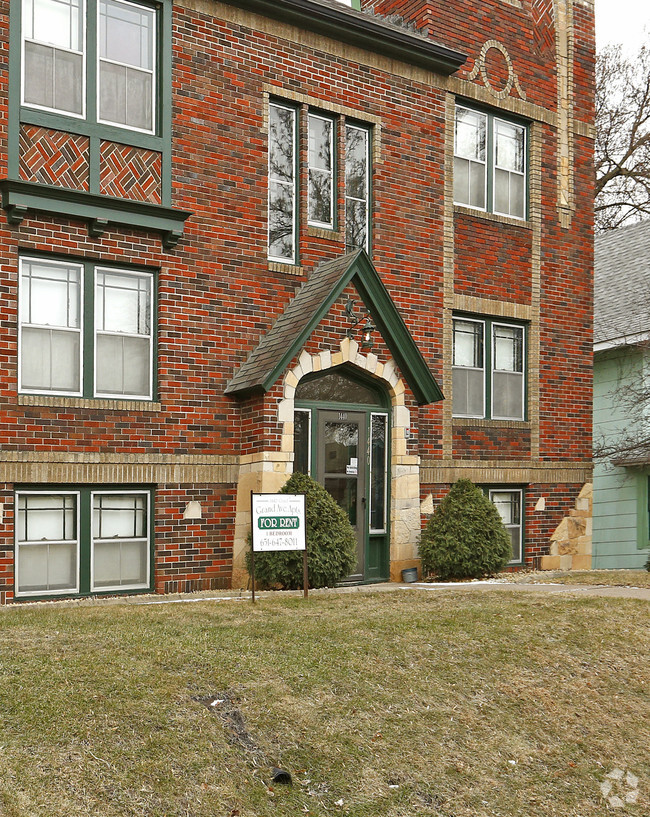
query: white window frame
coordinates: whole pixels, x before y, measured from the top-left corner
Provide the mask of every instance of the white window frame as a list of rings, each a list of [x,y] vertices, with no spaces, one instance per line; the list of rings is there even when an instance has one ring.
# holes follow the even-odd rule
[[[51,44],[32,39],[28,39],[25,35],[24,21],[22,19],[24,12],[22,5],[22,0],[17,0],[21,5],[21,105],[31,109],[52,112],[62,116],[83,120],[87,119],[86,102],[87,90],[86,86],[87,66],[86,19],[87,9],[86,0],[80,0],[79,12],[82,22],[81,28],[82,46],[82,51],[77,51],[70,49],[58,49],[82,56],[82,84],[81,93],[82,113],[76,113],[56,108],[39,105],[25,101],[25,70],[26,66],[25,45],[27,41],[48,47],[56,47]]]
[[[347,243],[347,217],[348,201],[365,202],[366,208],[366,239],[363,247],[367,252],[369,251],[370,231],[370,183],[371,161],[370,151],[371,137],[370,128],[346,122],[344,126],[346,133],[348,128],[359,131],[365,134],[365,154],[366,166],[364,199],[360,199],[349,195],[347,189],[347,177],[345,188],[345,221],[346,245]],[[345,162],[347,162],[347,148],[348,142],[346,137],[345,142]]]
[[[156,95],[158,74],[157,32],[159,11],[157,7],[144,5],[127,0],[111,0],[124,6],[129,6],[153,13],[154,23],[152,42],[152,69],[137,68],[137,70],[150,73],[152,77],[151,119],[152,125],[151,129],[138,128],[124,123],[119,123],[100,118],[101,72],[101,62],[124,67],[134,67],[127,64],[100,57],[100,46],[99,42],[100,32],[100,12],[101,0],[97,0],[96,12],[97,16],[96,79],[96,107],[98,123],[146,134],[156,134],[157,99]]]
[[[503,523],[509,534],[511,530],[518,530],[519,534],[519,554],[518,558],[511,558],[508,563],[509,565],[522,564],[524,561],[524,543],[523,539],[524,529],[524,493],[522,488],[512,488],[508,486],[489,488],[488,493],[489,498],[494,504],[493,495],[506,493],[519,495],[519,519],[518,523]]]
[[[516,420],[523,421],[526,415],[526,394],[525,390],[526,372],[526,327],[520,324],[497,321],[491,321],[490,356],[490,380],[491,384],[490,395],[490,418],[500,420]],[[522,410],[521,415],[517,417],[496,415],[494,409],[494,378],[495,372],[503,372],[521,375],[521,400]],[[521,372],[511,372],[508,370],[499,370],[495,369],[496,353],[495,347],[496,343],[494,329],[499,326],[510,329],[514,328],[521,330],[522,338],[522,348],[521,352],[522,356],[522,368]]]
[[[128,400],[153,400],[153,387],[154,369],[153,362],[155,309],[155,283],[153,273],[103,266],[95,266],[93,270],[93,375],[93,396],[97,398]],[[99,272],[127,275],[133,277],[150,278],[150,309],[149,344],[149,393],[137,395],[122,393],[101,392],[97,390],[97,345],[98,328],[94,310],[97,298],[98,276]],[[103,334],[114,336],[143,338],[148,336],[129,333],[106,332],[102,330]]]
[[[311,198],[311,191],[310,176],[313,169],[315,172],[323,174],[329,173],[330,207],[330,216],[329,221],[325,222],[314,220],[308,218],[308,226],[331,230],[335,229],[336,195],[335,185],[336,173],[336,162],[335,139],[337,127],[337,121],[332,117],[316,113],[308,112],[308,136],[307,143],[308,165],[308,214],[310,210]],[[331,164],[331,169],[327,171],[321,168],[312,168],[309,161],[310,155],[310,134],[311,122],[316,119],[329,123],[330,127],[330,135],[329,144]]]
[[[80,544],[81,540],[80,523],[80,492],[72,490],[26,490],[20,489],[14,492],[14,536],[15,548],[14,569],[15,573],[14,586],[16,598],[21,598],[51,596],[72,595],[79,593],[80,573]],[[75,505],[76,521],[76,583],[74,589],[69,588],[57,590],[37,590],[24,592],[20,592],[20,551],[25,545],[29,546],[33,544],[43,544],[43,540],[32,542],[19,540],[18,513],[19,496],[73,496],[77,499]],[[46,540],[48,544],[62,544],[73,540]]]
[[[90,528],[88,532],[90,552],[90,592],[95,593],[113,592],[117,591],[123,592],[141,589],[149,589],[151,577],[151,492],[146,490],[130,490],[126,489],[116,490],[100,490],[90,491],[90,519],[89,524]],[[123,496],[146,495],[146,555],[147,561],[145,582],[131,585],[118,584],[118,585],[95,587],[95,541],[102,541],[118,542],[119,538],[104,540],[96,540],[94,534],[94,500],[97,495],[110,495]]]
[[[454,113],[454,141],[453,156],[463,160],[479,162],[460,155],[456,153],[456,115],[458,110],[464,110],[486,118],[486,146],[484,199],[486,203],[484,207],[454,200],[454,204],[481,212],[486,212],[520,221],[527,221],[528,199],[529,159],[528,154],[528,129],[524,123],[513,120],[464,104],[456,103]],[[495,122],[500,122],[519,129],[523,132],[523,172],[514,171],[498,167],[496,163],[496,135]],[[496,169],[500,169],[523,177],[523,215],[504,213],[495,208],[495,183],[494,178]],[[491,196],[487,195],[491,190]]]
[[[482,372],[483,388],[483,411],[479,414],[465,414],[453,412],[453,393],[452,396],[452,405],[453,417],[472,419],[486,419],[486,413],[487,367],[486,354],[486,321],[481,319],[454,315],[452,321],[452,376],[455,369],[466,371]],[[461,322],[478,324],[482,326],[483,352],[483,367],[476,367],[460,366],[453,363],[453,350],[455,335],[455,324],[457,321]]]
[[[84,266],[75,262],[67,262],[56,259],[46,259],[42,257],[19,256],[19,277],[18,342],[18,393],[23,394],[37,394],[55,396],[83,396],[84,371],[83,367],[85,337],[84,316],[85,307],[84,300],[85,291],[84,284]],[[25,263],[42,263],[53,266],[70,267],[76,267],[80,270],[79,287],[80,294],[79,311],[79,389],[70,391],[47,389],[27,389],[22,387],[22,350],[23,342],[22,338],[23,328],[47,328],[40,325],[27,323],[24,319],[23,310],[23,298],[20,289],[22,285],[23,273],[23,265]]]
[[[297,228],[298,210],[298,171],[297,154],[299,143],[297,136],[298,111],[295,107],[273,100],[269,100],[269,137],[267,147],[268,154],[267,165],[267,243],[268,261],[286,264],[296,264],[297,254],[298,232]],[[289,183],[272,178],[271,173],[270,111],[272,107],[282,108],[291,112],[292,116],[293,169],[293,181]],[[287,186],[291,186],[293,197],[292,220],[292,243],[293,251],[291,256],[273,256],[270,251],[271,243],[270,229],[271,181]]]

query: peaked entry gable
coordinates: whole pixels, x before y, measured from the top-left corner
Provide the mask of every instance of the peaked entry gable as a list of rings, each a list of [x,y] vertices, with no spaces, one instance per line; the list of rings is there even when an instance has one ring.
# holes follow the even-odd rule
[[[231,380],[225,390],[226,394],[243,395],[268,391],[284,372],[293,358],[299,353],[312,333],[348,284],[353,284],[416,399],[421,406],[444,399],[442,392],[374,266],[364,250],[357,250],[324,263],[315,270]]]

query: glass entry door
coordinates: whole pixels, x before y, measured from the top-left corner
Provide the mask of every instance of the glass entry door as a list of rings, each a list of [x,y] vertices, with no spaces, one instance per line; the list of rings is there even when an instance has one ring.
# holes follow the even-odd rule
[[[367,469],[367,420],[365,412],[343,411],[328,411],[320,410],[318,414],[317,453],[317,471],[316,478],[334,498],[347,515],[356,535],[357,543],[357,564],[347,581],[363,581],[364,572],[367,513],[366,473]]]

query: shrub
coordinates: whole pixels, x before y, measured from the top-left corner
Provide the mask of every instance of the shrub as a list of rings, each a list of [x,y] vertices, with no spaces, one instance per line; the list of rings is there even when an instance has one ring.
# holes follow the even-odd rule
[[[306,540],[308,559],[310,587],[331,586],[351,573],[356,563],[356,537],[347,517],[324,487],[307,475],[294,473],[279,492],[285,494],[305,494]],[[284,589],[300,589],[303,585],[303,551],[255,553],[255,579],[263,586],[279,586]],[[246,567],[251,572],[251,550],[246,553]],[[249,533],[249,546],[252,539]]]
[[[434,573],[440,580],[474,578],[491,575],[502,569],[510,559],[512,551],[511,540],[494,505],[477,486],[468,480],[462,479],[455,483],[429,520],[420,538],[419,545],[423,573]]]

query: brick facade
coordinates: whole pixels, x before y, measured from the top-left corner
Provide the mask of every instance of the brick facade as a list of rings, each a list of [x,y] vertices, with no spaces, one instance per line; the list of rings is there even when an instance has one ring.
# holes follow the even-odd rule
[[[122,128],[69,122],[69,131],[9,95],[9,71],[20,77],[20,33],[8,30],[9,1],[0,0],[4,61],[0,67],[4,123],[0,131],[0,176],[10,181],[0,224],[2,278],[0,312],[0,603],[14,600],[14,491],[141,486],[151,489],[154,522],[151,588],[158,592],[215,589],[247,581],[242,572],[249,490],[277,490],[292,469],[294,379],[343,364],[374,379],[390,401],[392,419],[390,577],[416,561],[416,532],[453,481],[464,475],[483,485],[524,489],[524,564],[532,567],[547,550],[550,536],[591,474],[591,283],[593,203],[593,3],[589,0],[453,0],[364,0],[360,15],[333,0],[299,0],[331,14],[353,17],[466,54],[465,62],[447,76],[408,57],[386,56],[383,46],[353,45],[333,33],[288,21],[252,11],[247,4],[176,0],[155,6],[171,39],[161,44],[160,122],[152,137]],[[19,386],[19,257],[79,262],[155,276],[153,399],[48,393]],[[279,377],[264,393],[225,395],[230,380],[320,264],[345,253],[344,122],[362,123],[371,133],[371,261],[447,399],[420,407],[384,339],[376,336],[370,355],[346,344],[345,300],[362,300],[352,285],[337,298]],[[521,422],[454,418],[452,407],[452,315],[459,314],[521,322],[527,332],[526,417]],[[526,125],[528,211],[524,220],[453,205],[454,104],[456,100]],[[297,109],[297,264],[267,261],[269,100],[279,100]],[[336,230],[308,227],[307,112],[324,112],[337,122]],[[43,185],[88,196],[51,206],[11,198],[34,188],[10,187],[13,181]],[[170,211],[192,213],[176,246],[163,244]],[[122,202],[125,215],[102,211],[103,196]],[[182,518],[189,501],[201,503],[201,519]]]

